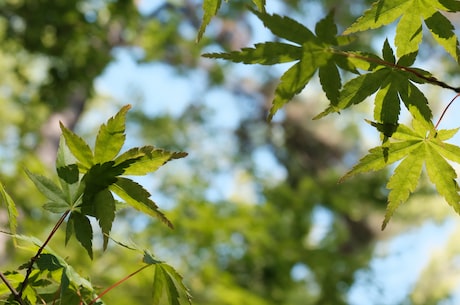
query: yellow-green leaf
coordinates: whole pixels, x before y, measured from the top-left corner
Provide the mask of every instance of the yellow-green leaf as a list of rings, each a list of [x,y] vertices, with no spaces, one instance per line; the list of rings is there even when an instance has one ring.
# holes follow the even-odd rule
[[[406,202],[410,195],[415,189],[418,183],[418,180],[420,176],[425,156],[425,150],[424,146],[419,146],[418,148],[413,150],[398,166],[395,170],[393,175],[388,182],[387,187],[390,191],[388,198],[388,204],[385,217],[382,226],[383,231],[394,212],[402,203]]]
[[[67,128],[60,122],[60,126],[64,136],[67,146],[71,152],[80,163],[84,169],[89,169],[93,164],[93,154],[90,148],[86,142],[80,137]]]
[[[142,186],[131,180],[126,178],[118,178],[116,183],[113,184],[108,188],[128,204],[134,208],[148,215],[159,218],[163,222],[171,228],[173,228],[173,225],[159,209],[157,205],[150,199],[150,193],[143,188]]]
[[[126,105],[114,116],[108,120],[107,124],[101,124],[96,140],[94,152],[94,163],[101,163],[105,162],[110,161],[119,153],[124,143],[125,139],[125,127],[126,115],[127,111],[131,108],[131,105]]]
[[[6,206],[8,214],[8,217],[9,227],[12,234],[16,234],[17,224],[18,210],[17,212],[16,206],[13,200],[10,196],[6,191],[2,183],[0,181],[0,196],[3,202]]]
[[[203,16],[201,25],[198,31],[197,40],[198,41],[200,41],[204,33],[207,26],[210,22],[213,16],[214,16],[218,13],[217,12],[221,5],[222,0],[203,0],[203,6],[202,4],[203,12]]]
[[[124,175],[144,175],[156,171],[160,167],[170,160],[182,158],[188,155],[184,152],[172,152],[161,149],[155,148],[152,146],[145,146],[138,148],[134,148],[127,151],[119,156],[114,160],[116,165],[126,162],[130,163],[128,167],[124,169]]]

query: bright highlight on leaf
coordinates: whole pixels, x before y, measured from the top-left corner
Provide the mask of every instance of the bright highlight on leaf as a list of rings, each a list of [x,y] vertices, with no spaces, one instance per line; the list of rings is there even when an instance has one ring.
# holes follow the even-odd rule
[[[386,227],[394,212],[402,203],[406,202],[409,197],[415,190],[424,164],[430,181],[435,185],[437,190],[453,208],[460,215],[460,201],[459,188],[456,181],[457,175],[454,169],[446,160],[460,163],[460,147],[443,142],[454,136],[458,129],[437,131],[432,124],[425,121],[413,120],[413,129],[400,123],[392,134],[392,139],[397,141],[386,141],[381,146],[371,149],[367,155],[361,159],[357,165],[340,180],[343,180],[360,173],[379,170],[398,161],[402,160],[396,168],[387,185],[389,190],[387,211],[382,226],[382,230]],[[379,126],[376,122],[372,125]]]
[[[373,4],[371,8],[364,13],[361,17],[343,33],[348,34],[378,28],[387,25],[400,18],[396,31],[395,42],[398,58],[417,51],[422,40],[422,19],[434,38],[455,60],[459,60],[458,39],[454,32],[454,28],[451,22],[440,12],[455,12],[460,11],[460,6],[458,1],[454,1],[432,0],[428,1],[414,0],[379,0]]]

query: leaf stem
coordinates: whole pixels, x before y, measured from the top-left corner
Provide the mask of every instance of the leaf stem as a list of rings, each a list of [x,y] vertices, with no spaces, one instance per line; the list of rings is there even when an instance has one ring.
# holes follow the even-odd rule
[[[22,298],[22,294],[24,290],[28,283],[28,280],[32,271],[33,265],[37,259],[38,259],[45,248],[60,226],[64,221],[67,216],[70,212],[70,210],[67,210],[60,218],[51,231],[44,243],[40,247],[34,257],[32,257],[29,263],[26,274],[25,278],[21,285],[21,288],[18,294],[19,298]]]
[[[379,58],[374,58],[361,55],[356,53],[352,53],[338,50],[333,50],[334,53],[340,55],[360,59],[368,62],[386,66],[394,68],[403,71],[408,72],[424,80],[428,83],[439,86],[443,88],[452,90],[457,93],[460,93],[460,87],[455,87],[451,86],[446,83],[439,80],[432,76],[428,76],[424,75],[417,70],[412,68],[403,66],[386,61]]]
[[[11,284],[2,272],[0,272],[0,278],[5,284],[11,292],[13,294],[14,298],[19,304],[24,305],[25,305],[20,294],[19,293]]]
[[[107,288],[100,294],[87,305],[91,305],[95,304],[95,302],[101,298],[110,291],[124,282],[141,271],[150,266],[152,266],[147,264],[147,265],[142,266],[141,268],[137,270],[125,277],[113,284]]]
[[[444,109],[442,113],[435,126],[435,129],[437,129],[440,123],[447,111],[450,106],[452,105],[456,98],[460,96],[460,93],[457,93],[457,94],[448,104]]]

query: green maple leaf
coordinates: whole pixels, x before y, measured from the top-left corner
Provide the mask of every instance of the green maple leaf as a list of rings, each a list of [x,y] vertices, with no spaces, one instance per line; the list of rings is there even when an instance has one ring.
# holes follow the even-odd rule
[[[200,41],[204,33],[207,26],[210,22],[213,16],[214,17],[217,13],[221,5],[222,1],[222,0],[204,0],[202,5],[203,11],[204,13],[202,18],[202,22],[198,31],[197,40],[198,41]]]
[[[204,54],[203,57],[224,59],[236,62],[240,62],[248,64],[259,64],[268,65],[296,61],[280,78],[280,82],[275,91],[275,96],[269,114],[269,121],[276,112],[296,95],[300,93],[309,82],[318,69],[319,71],[320,81],[324,91],[333,104],[337,102],[341,85],[341,80],[337,65],[352,70],[343,56],[335,53],[333,47],[350,43],[350,37],[337,36],[337,28],[333,20],[333,12],[317,23],[315,30],[316,35],[303,25],[288,17],[283,17],[275,14],[271,15],[266,13],[252,10],[253,12],[273,34],[295,44],[279,42],[268,42],[256,44],[253,48],[244,48],[240,51],[225,53],[214,53]]]
[[[376,92],[374,112],[374,120],[387,124],[397,124],[401,108],[400,104],[403,102],[405,106],[416,119],[428,121],[432,118],[432,113],[427,100],[423,93],[418,89],[415,83],[423,83],[424,81],[415,75],[403,69],[394,69],[394,66],[404,66],[414,64],[416,53],[410,54],[401,57],[397,62],[393,51],[386,39],[382,50],[383,58],[373,57],[368,57],[375,63],[373,64],[366,61],[362,67],[366,67],[370,72],[356,77],[345,83],[335,104],[331,100],[331,105],[322,113],[315,118],[319,118],[332,112],[338,112],[355,104],[361,103],[368,97]],[[411,68],[419,73],[428,74],[429,73],[419,69]],[[359,64],[353,59],[358,66]]]
[[[99,163],[104,162],[107,160],[111,160],[118,155],[125,141],[126,136],[125,133],[125,119],[127,111],[131,108],[131,105],[125,105],[114,117],[110,118],[106,124],[102,124],[99,129],[95,144],[94,155],[94,163]]]
[[[129,205],[138,210],[148,215],[159,218],[160,220],[171,228],[173,228],[172,224],[166,216],[160,211],[158,207],[150,198],[150,193],[137,183],[129,179],[120,177],[114,184],[110,186],[110,190],[122,199]]]
[[[206,29],[211,20],[217,13],[222,4],[222,0],[203,0],[202,9],[203,9],[203,13],[202,22],[199,29],[198,30],[197,38],[197,42],[200,41]],[[265,10],[265,5],[266,1],[264,0],[252,0],[252,1],[260,11],[264,12]]]
[[[396,31],[395,42],[398,58],[417,51],[422,40],[422,19],[434,38],[455,60],[459,59],[458,41],[457,37],[454,33],[454,28],[451,22],[440,12],[455,12],[460,11],[460,5],[458,1],[450,0],[432,0],[428,1],[420,0],[379,0],[373,4],[371,8],[364,13],[361,17],[343,33],[348,34],[378,28],[382,26],[387,25],[400,18]]]
[[[67,222],[65,243],[67,244],[71,237],[74,233],[77,240],[78,240],[80,244],[84,247],[91,259],[93,258],[92,241],[93,233],[90,221],[87,216],[76,211],[71,213]]]
[[[144,255],[143,262],[154,267],[153,287],[152,288],[153,299],[151,304],[155,305],[164,304],[164,299],[166,299],[168,304],[176,305],[185,304],[191,304],[191,297],[188,290],[184,284],[183,285],[182,277],[174,268],[167,264],[156,259],[152,254],[145,250]]]
[[[65,202],[72,209],[67,228],[66,243],[74,233],[78,240],[92,257],[91,249],[93,234],[92,230],[88,227],[88,216],[96,218],[103,234],[103,249],[106,249],[115,215],[116,206],[112,191],[134,208],[151,216],[157,217],[171,228],[172,224],[150,198],[150,193],[133,181],[121,177],[125,175],[144,175],[153,172],[170,160],[182,158],[188,154],[181,152],[172,152],[150,146],[132,148],[120,154],[120,152],[125,142],[126,115],[131,106],[127,105],[100,127],[95,143],[94,153],[84,140],[61,124],[65,146],[61,140],[56,163],[57,170],[61,183],[62,189],[46,178],[30,174],[31,178],[37,186],[52,202],[45,205],[48,210],[58,213],[65,211]],[[84,175],[80,181],[80,174]]]
[[[13,200],[9,194],[6,191],[2,183],[0,183],[0,197],[3,203],[6,205],[8,216],[9,227],[12,234],[16,234],[17,224],[18,210],[17,212],[16,206]],[[14,243],[16,244],[16,239],[14,239]]]
[[[424,164],[430,181],[434,184],[439,194],[443,196],[449,205],[453,207],[456,212],[460,214],[460,201],[459,188],[456,180],[457,174],[447,160],[460,163],[460,147],[444,142],[457,133],[458,129],[436,131],[433,125],[425,121],[413,120],[413,129],[400,123],[392,134],[392,139],[397,141],[386,141],[381,146],[371,149],[368,154],[359,161],[341,180],[363,172],[379,170],[389,165],[401,160],[394,172],[387,185],[389,190],[387,211],[382,226],[382,230],[387,225],[394,212],[402,203],[406,202],[409,197],[415,190]]]

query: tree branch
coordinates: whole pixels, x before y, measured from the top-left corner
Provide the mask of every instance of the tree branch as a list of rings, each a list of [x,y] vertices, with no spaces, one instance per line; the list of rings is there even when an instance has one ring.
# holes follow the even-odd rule
[[[62,223],[63,223],[65,219],[70,212],[70,210],[67,210],[61,217],[53,228],[49,235],[43,244],[38,250],[34,257],[32,257],[29,263],[26,274],[25,278],[21,285],[21,288],[18,294],[20,299],[21,298],[25,288],[27,286],[29,278],[33,268],[33,264],[37,261],[43,251]]]
[[[6,285],[13,295],[15,300],[21,305],[25,305],[22,299],[21,295],[11,284],[2,272],[0,272],[0,278],[5,284]]]
[[[460,87],[455,87],[451,86],[446,83],[439,80],[432,76],[428,76],[424,75],[417,70],[412,68],[403,66],[396,64],[377,58],[373,58],[354,53],[344,52],[345,51],[334,50],[334,53],[348,57],[356,58],[365,61],[394,68],[403,71],[408,72],[424,80],[428,83],[439,86],[443,88],[452,90],[457,93],[460,93]]]

